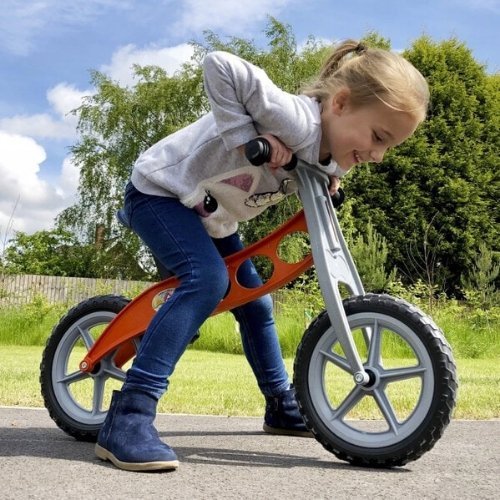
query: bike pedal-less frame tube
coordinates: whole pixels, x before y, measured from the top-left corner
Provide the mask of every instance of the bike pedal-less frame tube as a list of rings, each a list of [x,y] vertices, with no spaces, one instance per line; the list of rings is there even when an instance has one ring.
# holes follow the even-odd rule
[[[303,211],[302,210],[284,224],[264,238],[234,254],[224,258],[228,272],[230,283],[227,294],[214,311],[212,315],[233,309],[274,291],[282,287],[299,276],[312,266],[312,255],[308,254],[298,262],[290,263],[280,258],[280,244],[284,238],[294,233],[307,233],[307,227]],[[165,301],[161,297],[168,297],[180,283],[177,278],[173,277],[156,284],[146,290],[132,301],[111,321],[80,363],[80,370],[84,372],[92,372],[100,360],[114,351],[118,350],[114,357],[115,364],[120,367],[135,354],[133,339],[143,334],[150,322],[158,306]],[[269,259],[273,266],[272,274],[264,284],[257,288],[246,288],[239,283],[237,277],[238,270],[242,263],[253,257],[264,257]]]

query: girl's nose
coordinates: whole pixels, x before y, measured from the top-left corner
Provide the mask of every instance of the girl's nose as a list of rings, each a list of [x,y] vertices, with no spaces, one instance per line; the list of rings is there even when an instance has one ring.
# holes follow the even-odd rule
[[[382,162],[385,154],[385,149],[376,149],[378,150],[373,150],[370,152],[370,156],[371,156],[373,162],[380,163]]]

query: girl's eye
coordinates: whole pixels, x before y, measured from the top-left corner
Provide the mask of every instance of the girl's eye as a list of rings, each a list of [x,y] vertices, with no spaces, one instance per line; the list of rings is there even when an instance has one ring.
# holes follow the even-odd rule
[[[374,131],[373,136],[375,141],[378,142],[383,142],[383,139],[375,132]]]

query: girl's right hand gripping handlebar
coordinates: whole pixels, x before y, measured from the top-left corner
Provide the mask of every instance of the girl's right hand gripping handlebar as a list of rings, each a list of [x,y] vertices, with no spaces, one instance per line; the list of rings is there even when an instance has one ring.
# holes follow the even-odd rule
[[[260,166],[269,161],[271,157],[271,145],[267,139],[261,137],[249,141],[245,146],[245,155],[252,165]],[[335,194],[331,196],[333,206],[338,209],[343,202],[345,197],[344,192],[340,187]],[[298,160],[294,153],[290,162],[282,167],[285,170],[289,171],[296,168]]]

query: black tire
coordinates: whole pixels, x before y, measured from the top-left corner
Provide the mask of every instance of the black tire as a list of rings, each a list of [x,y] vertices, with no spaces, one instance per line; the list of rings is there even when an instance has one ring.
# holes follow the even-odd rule
[[[359,334],[357,343],[364,352],[362,358],[365,369],[372,375],[370,387],[360,388],[347,373],[347,362],[341,351],[328,316],[325,311],[309,326],[298,348],[294,366],[294,382],[300,408],[307,426],[321,444],[338,458],[356,465],[374,467],[386,467],[401,466],[420,457],[434,446],[449,423],[456,402],[457,382],[456,369],[450,348],[441,330],[421,311],[405,301],[385,295],[368,294],[346,299],[343,304],[353,336]],[[415,395],[415,408],[407,410],[405,416],[398,416],[386,392],[397,395],[392,386],[399,382],[407,383],[413,389],[419,385],[421,393]],[[405,349],[413,365],[392,368],[384,367],[384,350],[388,339]],[[352,388],[340,403],[332,401],[341,384],[332,380],[338,373],[351,379]],[[352,411],[363,411],[371,404],[384,418],[368,422],[358,415],[356,421],[348,414]],[[400,398],[408,398],[407,391],[402,391]],[[369,341],[366,337],[367,332],[371,335]]]
[[[98,336],[99,331],[104,327],[129,303],[129,299],[121,296],[106,295],[91,298],[80,303],[68,311],[54,328],[47,341],[42,357],[40,368],[41,393],[46,407],[52,419],[66,433],[81,441],[95,441],[107,411],[102,409],[103,397],[110,398],[109,380],[116,379],[116,384],[120,384],[125,373],[113,363],[114,352],[100,363],[91,375],[83,374],[79,369],[78,364]],[[87,394],[90,384],[99,394],[95,402],[95,391],[90,398]],[[89,408],[84,405],[92,398],[92,406]],[[68,375],[73,377],[71,382]]]

